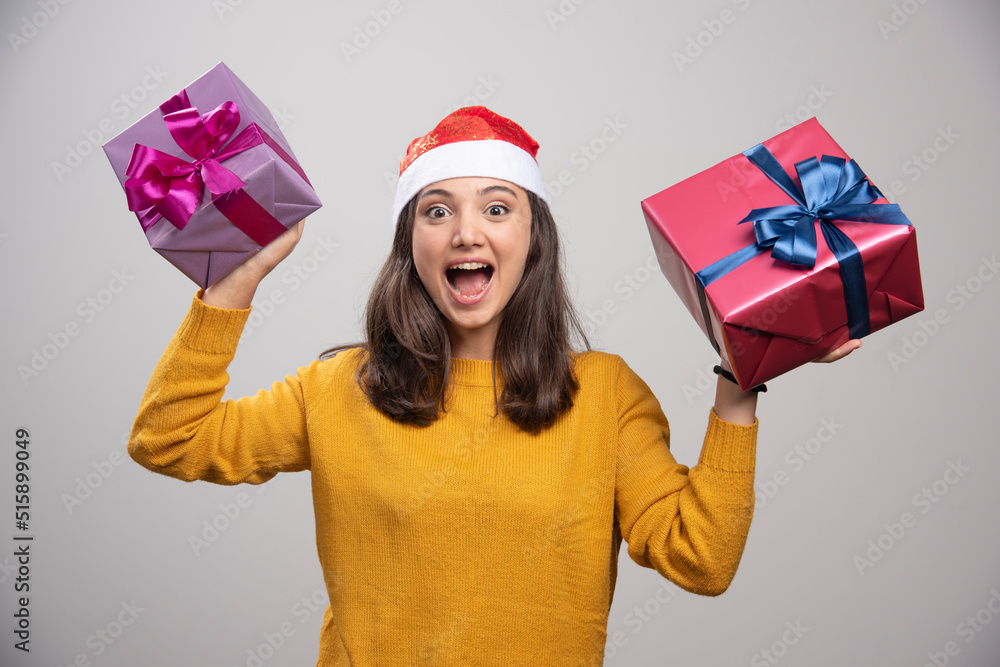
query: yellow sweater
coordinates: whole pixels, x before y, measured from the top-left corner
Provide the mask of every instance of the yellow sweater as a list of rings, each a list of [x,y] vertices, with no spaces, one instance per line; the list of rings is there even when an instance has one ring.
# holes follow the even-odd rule
[[[454,359],[448,408],[431,427],[400,425],[374,409],[354,380],[358,349],[313,363],[254,396],[222,402],[230,362],[249,311],[211,308],[197,298],[156,368],[139,409],[128,447],[131,457],[149,469],[184,480],[260,484],[281,472],[310,470],[319,557],[330,600],[320,638],[319,666],[389,667],[419,665],[530,665],[596,667],[602,663],[622,537],[633,560],[694,593],[717,596],[727,588],[740,562],[754,506],[753,478],[757,426],[730,425],[711,413],[699,463],[691,470],[675,461],[668,448],[668,424],[650,388],[617,356],[598,352],[581,353],[574,364],[580,387],[573,408],[542,434],[527,435],[494,410],[491,362]]]

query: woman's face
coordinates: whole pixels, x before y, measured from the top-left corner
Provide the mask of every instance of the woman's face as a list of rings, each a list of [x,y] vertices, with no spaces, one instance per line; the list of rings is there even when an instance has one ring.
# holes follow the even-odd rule
[[[446,320],[455,357],[491,358],[501,314],[522,278],[530,243],[531,215],[527,194],[522,188],[507,181],[478,177],[446,179],[432,184],[418,192],[413,232],[413,254],[416,270],[426,290]]]

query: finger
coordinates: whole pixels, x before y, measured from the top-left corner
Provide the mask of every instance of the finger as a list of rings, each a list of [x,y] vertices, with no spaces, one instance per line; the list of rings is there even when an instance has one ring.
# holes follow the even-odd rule
[[[294,226],[296,241],[300,240],[304,229],[305,218],[296,223]]]
[[[271,244],[275,248],[270,252],[279,254],[282,260],[286,256],[291,253],[301,239],[304,227],[305,218],[289,228]]]
[[[829,353],[815,360],[817,363],[831,363],[841,359],[862,346],[862,341],[858,339],[851,339],[843,345]]]
[[[275,239],[275,241],[280,241],[284,243],[292,242],[293,244],[298,242],[301,237],[304,225],[305,219],[303,219],[293,225],[288,227],[280,236]]]

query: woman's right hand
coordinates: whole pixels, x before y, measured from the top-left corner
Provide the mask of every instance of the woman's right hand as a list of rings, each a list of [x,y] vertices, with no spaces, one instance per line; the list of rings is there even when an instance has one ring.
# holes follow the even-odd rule
[[[286,257],[291,253],[301,237],[304,219],[290,227],[281,235],[219,281],[205,290],[201,300],[207,305],[227,309],[244,309],[249,307],[257,287],[263,278],[269,273]]]

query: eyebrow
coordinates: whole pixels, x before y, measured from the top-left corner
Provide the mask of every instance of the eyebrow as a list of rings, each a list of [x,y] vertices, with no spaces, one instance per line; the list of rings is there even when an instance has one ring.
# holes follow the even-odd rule
[[[517,198],[517,194],[510,188],[500,185],[492,185],[478,191],[478,196],[483,196],[495,192],[505,192]],[[444,189],[436,188],[425,191],[419,198],[418,202],[428,197],[435,196],[450,198],[454,198],[454,194]]]
[[[443,189],[432,189],[424,192],[420,197],[418,201],[431,196],[438,196],[450,198],[453,198],[453,194],[448,191]]]
[[[517,194],[511,189],[505,186],[497,185],[493,185],[478,191],[480,196],[499,191],[505,192],[517,198]]]

